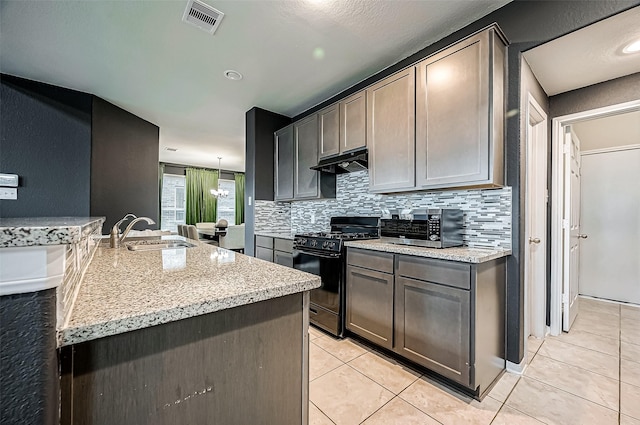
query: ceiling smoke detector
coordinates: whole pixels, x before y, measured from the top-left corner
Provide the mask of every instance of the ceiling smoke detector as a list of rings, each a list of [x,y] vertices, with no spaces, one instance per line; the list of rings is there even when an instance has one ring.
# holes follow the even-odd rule
[[[182,19],[183,21],[191,24],[211,34],[214,34],[218,27],[224,15],[222,12],[198,0],[189,0]]]

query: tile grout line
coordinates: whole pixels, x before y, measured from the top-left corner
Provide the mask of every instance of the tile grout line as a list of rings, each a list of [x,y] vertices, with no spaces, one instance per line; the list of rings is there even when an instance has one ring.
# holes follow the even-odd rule
[[[597,402],[584,397],[561,388],[556,387],[556,386],[549,383],[533,377],[531,376],[526,376],[526,378],[530,379],[557,390],[570,395],[578,398],[587,402],[611,411],[616,413],[616,410],[608,406],[605,406]],[[618,392],[618,404],[620,404],[619,398],[619,389]],[[620,385],[620,381],[618,381],[618,386]],[[608,379],[613,379],[612,377]],[[505,400],[505,404],[507,403]],[[567,364],[569,363],[564,363]],[[582,369],[585,370],[587,369]]]
[[[594,371],[571,363],[568,363],[565,361],[560,360],[550,356],[551,355],[547,355],[540,353],[539,353],[535,355],[545,357],[564,364],[589,372],[602,376],[609,379],[616,379],[599,372]],[[612,356],[608,356],[612,358],[617,358],[613,356]],[[618,379],[620,377],[619,373],[618,375]],[[618,357],[618,361],[620,362],[620,360]],[[599,354],[603,354],[605,353],[601,353]]]
[[[332,424],[336,425],[335,421],[334,421],[321,409],[314,403],[310,400],[309,399],[309,403],[314,405],[318,411],[320,411]]]
[[[426,415],[430,418],[437,422],[437,423],[442,424],[442,422],[441,422],[427,412],[423,410],[418,406],[405,399],[400,396],[400,395],[402,392],[396,396],[400,398],[400,399],[418,410]]]
[[[622,386],[621,382],[622,376],[621,364],[622,358],[622,342],[621,338],[622,330],[622,310],[620,306],[618,306],[619,316],[618,347],[619,345],[618,354],[619,359],[618,390],[618,424],[622,423],[621,422],[621,408],[622,390]]]
[[[502,403],[500,407],[493,418],[492,419],[490,423],[491,425],[495,421],[499,414],[503,409],[506,405],[507,401],[513,392],[520,381],[523,375],[519,376],[515,384],[509,392]],[[487,396],[488,397],[500,402],[501,401],[491,397],[489,393]],[[539,350],[542,345],[541,343],[538,349]],[[527,416],[531,416],[521,412],[519,412],[524,414]],[[510,408],[512,407],[508,406],[506,406]],[[543,341],[544,343],[544,338]],[[535,353],[534,356],[536,355]],[[518,409],[513,409],[516,410]],[[536,352],[537,353],[537,349]]]
[[[607,355],[611,357],[616,357],[606,352],[605,352],[597,350],[570,342],[558,339],[560,337],[553,337],[551,338],[555,338],[551,340],[555,341],[581,348],[595,352],[602,354]],[[614,341],[617,339],[610,337],[605,337]],[[602,337],[604,337],[601,335],[590,333],[590,335],[596,335]],[[618,340],[619,346],[620,344],[620,340]]]

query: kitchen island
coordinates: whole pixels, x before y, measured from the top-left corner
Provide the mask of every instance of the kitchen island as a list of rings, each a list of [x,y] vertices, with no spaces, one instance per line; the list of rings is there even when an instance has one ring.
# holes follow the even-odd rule
[[[257,423],[306,424],[308,399],[308,291],[320,285],[319,279],[315,276],[209,245],[175,236],[163,236],[164,239],[179,239],[194,243],[195,247],[131,252],[126,246],[116,249],[99,246],[86,272],[69,320],[58,331],[61,360],[61,424],[68,424],[212,424]]]
[[[0,422],[56,424],[214,424],[257,423],[304,424],[308,423],[308,291],[321,285],[316,276],[174,235],[126,240],[119,249],[108,248],[108,241],[100,236],[103,218],[82,217],[0,219],[0,280],[1,358],[0,392],[11,395],[2,404]],[[126,245],[163,243],[172,239],[183,248],[129,250]]]

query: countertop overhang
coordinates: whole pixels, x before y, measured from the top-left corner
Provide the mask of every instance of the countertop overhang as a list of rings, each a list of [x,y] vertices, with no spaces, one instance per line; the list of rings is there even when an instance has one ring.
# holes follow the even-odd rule
[[[9,247],[40,246],[56,245],[76,243],[85,235],[92,233],[96,229],[101,227],[105,220],[105,217],[37,217],[35,218],[0,218],[0,248]]]
[[[483,248],[455,247],[439,249],[382,242],[379,240],[345,241],[345,247],[358,248],[400,254],[455,261],[471,263],[481,263],[510,255],[511,251],[506,249],[496,248]]]
[[[100,246],[86,272],[68,323],[58,331],[58,347],[65,346],[143,328],[314,289],[320,286],[320,277],[203,243],[172,235],[162,239],[181,239],[196,243],[196,247],[139,252],[129,251],[126,246],[116,249]]]

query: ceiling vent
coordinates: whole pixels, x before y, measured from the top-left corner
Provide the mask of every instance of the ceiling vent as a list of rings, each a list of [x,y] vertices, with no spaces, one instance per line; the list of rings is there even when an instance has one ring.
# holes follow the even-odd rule
[[[225,14],[198,0],[189,0],[183,16],[183,21],[191,24],[211,34],[213,34],[217,29],[224,15]]]

